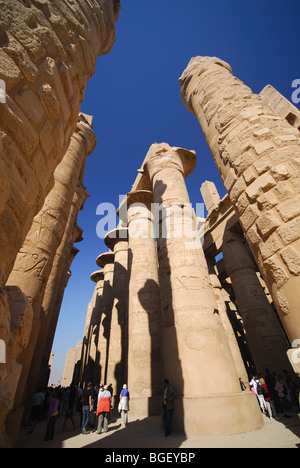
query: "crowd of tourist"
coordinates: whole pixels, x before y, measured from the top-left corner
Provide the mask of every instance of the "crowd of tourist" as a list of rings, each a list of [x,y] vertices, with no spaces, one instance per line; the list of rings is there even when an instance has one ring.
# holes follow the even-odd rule
[[[45,440],[53,440],[55,433],[58,420],[62,420],[62,424],[60,432],[64,432],[69,423],[74,431],[76,428],[76,416],[80,415],[80,425],[82,434],[87,434],[91,431],[101,434],[103,432],[107,432],[111,413],[113,391],[112,386],[102,385],[97,386],[89,383],[86,389],[72,385],[66,388],[60,386],[56,387],[48,387],[45,391],[41,388],[34,394],[32,412],[29,433],[33,433],[37,422],[40,421],[47,421]],[[119,397],[119,404],[118,409],[121,414],[122,422],[121,427],[126,427],[128,423],[129,399],[129,392],[125,383]]]
[[[68,388],[56,387],[50,387],[45,390],[39,389],[34,395],[33,402],[30,434],[34,431],[37,421],[47,421],[45,440],[53,440],[58,419],[62,421],[60,432],[64,432],[67,425],[71,424],[71,428],[76,429],[75,416],[80,416],[81,434],[88,434],[93,431],[99,434],[108,431],[108,425],[111,417],[113,390],[111,385],[93,385],[89,383],[85,389],[72,385]],[[279,419],[282,414],[287,418],[291,417],[291,410],[294,406],[300,413],[299,388],[299,379],[296,374],[290,375],[286,370],[280,375],[266,371],[264,376],[254,376],[249,383],[250,389],[256,396],[262,412],[271,419]],[[162,414],[165,425],[165,435],[168,436],[173,431],[171,422],[174,409],[175,394],[166,378],[162,402]],[[128,413],[130,409],[130,395],[125,383],[119,397],[118,412],[121,413],[121,427],[126,427],[128,423]],[[247,387],[240,378],[241,389],[247,391]]]
[[[262,412],[271,419],[279,419],[282,414],[287,418],[291,418],[291,409],[295,406],[300,413],[299,389],[299,378],[295,375],[297,374],[291,375],[286,371],[282,371],[282,375],[266,370],[264,377],[260,375],[253,376],[251,381],[249,382],[251,391],[255,394]],[[246,390],[246,386],[240,379],[242,390]]]

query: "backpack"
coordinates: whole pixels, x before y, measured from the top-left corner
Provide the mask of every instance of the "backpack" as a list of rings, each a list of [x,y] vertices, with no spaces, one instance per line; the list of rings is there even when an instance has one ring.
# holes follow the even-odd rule
[[[263,390],[259,381],[257,381],[256,384],[257,386],[256,391],[258,395],[263,395]]]

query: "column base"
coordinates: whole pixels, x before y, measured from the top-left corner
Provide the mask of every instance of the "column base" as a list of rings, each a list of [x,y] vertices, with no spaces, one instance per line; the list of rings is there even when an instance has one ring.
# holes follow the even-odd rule
[[[255,396],[252,392],[248,391],[235,394],[205,397],[185,397],[176,399],[172,425],[174,432],[180,433],[189,436],[202,436],[227,435],[251,432],[262,428],[264,424],[262,414]]]
[[[161,396],[154,396],[152,397],[148,397],[140,398],[130,397],[130,414],[131,418],[139,419],[143,419],[152,416],[161,415]]]

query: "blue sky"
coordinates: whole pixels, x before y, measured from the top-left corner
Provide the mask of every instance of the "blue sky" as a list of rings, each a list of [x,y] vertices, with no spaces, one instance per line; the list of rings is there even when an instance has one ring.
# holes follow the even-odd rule
[[[74,245],[80,250],[71,267],[72,275],[65,293],[53,347],[54,360],[50,383],[57,383],[62,375],[67,351],[83,338],[87,307],[93,293],[94,285],[90,279],[90,274],[98,269],[95,258],[107,249],[103,241],[96,236],[96,226],[100,218],[96,213],[97,205],[106,202],[118,206],[119,196],[129,192],[151,143],[162,142],[196,151],[198,163],[194,172],[186,181],[192,204],[201,203],[200,187],[205,180],[215,181],[221,197],[226,193],[196,118],[186,110],[181,100],[178,79],[194,55],[216,56],[228,62],[232,67],[234,75],[243,81],[257,94],[269,83],[290,100],[294,90],[291,86],[293,81],[300,78],[299,52],[300,36],[300,2],[296,0],[150,0],[121,0],[122,7],[117,25],[117,38],[111,53],[98,59],[95,75],[89,81],[81,111],[94,116],[93,126],[98,140],[97,149],[88,157],[84,182],[90,195],[85,204],[84,210],[79,214],[78,223],[83,230],[84,241]]]

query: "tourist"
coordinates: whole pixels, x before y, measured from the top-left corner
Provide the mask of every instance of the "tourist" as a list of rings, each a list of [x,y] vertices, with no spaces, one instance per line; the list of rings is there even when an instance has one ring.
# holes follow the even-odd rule
[[[67,420],[71,419],[71,421],[73,425],[73,430],[75,430],[76,426],[74,418],[74,410],[76,398],[76,389],[72,383],[71,386],[67,389],[66,393],[67,392],[65,396],[68,398],[67,403],[67,407],[65,413],[65,417],[63,425],[61,432],[64,432],[66,426]]]
[[[241,388],[242,391],[246,391],[247,389],[245,384],[242,379],[243,378],[239,378],[239,381]]]
[[[111,394],[108,390],[108,388],[106,384],[103,389],[100,389],[98,400],[97,414],[98,418],[98,427],[96,432],[97,434],[101,434],[103,428],[103,432],[107,432],[108,430],[108,424],[111,407]]]
[[[88,383],[87,389],[83,390],[82,401],[82,434],[87,434],[89,433],[86,429],[90,419],[90,413],[92,410],[92,395],[93,391],[92,387],[92,383]]]
[[[256,396],[262,412],[265,414],[266,412],[266,407],[264,398],[260,382],[258,377],[254,376],[250,382],[250,386],[251,390]]]
[[[118,410],[121,414],[121,418],[122,422],[121,427],[126,427],[128,424],[128,412],[130,411],[130,407],[129,403],[130,395],[126,384],[124,384],[122,390],[120,394],[120,400]]]
[[[59,392],[57,389],[55,389],[50,399],[49,406],[47,427],[45,440],[47,441],[49,440],[53,440],[55,432],[55,428],[57,419],[59,412],[58,410],[60,405]]]
[[[272,397],[269,391],[265,381],[262,377],[260,380],[261,389],[262,389],[265,405],[270,419],[271,421],[273,417],[273,413],[276,414],[276,410],[273,402]]]
[[[286,417],[290,419],[291,415],[289,412],[289,405],[287,399],[288,391],[280,374],[277,377],[277,381],[275,386],[275,390],[277,391],[280,402],[281,407],[284,413],[285,418]]]
[[[31,417],[30,424],[31,428],[29,432],[29,433],[33,433],[34,427],[35,429],[36,422],[40,420],[42,416],[42,409],[45,398],[45,394],[42,391],[42,387],[40,387],[33,397],[33,403]]]
[[[164,390],[162,406],[163,412],[163,419],[165,426],[165,435],[166,437],[170,435],[172,431],[172,419],[174,408],[174,404],[175,394],[172,388],[170,387],[168,379],[164,379]]]

